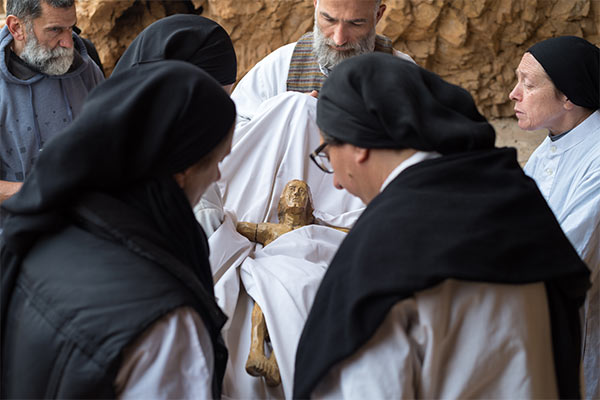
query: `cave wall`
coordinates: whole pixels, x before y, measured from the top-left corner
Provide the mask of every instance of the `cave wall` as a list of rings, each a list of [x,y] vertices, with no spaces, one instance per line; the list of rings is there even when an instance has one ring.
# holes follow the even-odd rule
[[[524,51],[533,44],[546,38],[561,35],[578,35],[599,46],[600,0],[383,0],[388,8],[378,26],[378,32],[392,38],[395,48],[409,54],[421,65],[439,74],[450,82],[463,86],[472,94],[481,112],[489,118],[513,116],[512,105],[507,96],[515,83],[515,70]],[[115,1],[93,0],[77,0],[78,25],[86,36],[95,43],[108,75],[127,46],[142,29],[157,19],[176,13],[197,13],[216,20],[229,32],[235,45],[238,58],[238,76],[242,77],[257,61],[279,46],[296,40],[304,33],[312,29],[314,8],[312,0],[185,0],[169,1],[123,0]],[[4,8],[0,4],[0,15]]]

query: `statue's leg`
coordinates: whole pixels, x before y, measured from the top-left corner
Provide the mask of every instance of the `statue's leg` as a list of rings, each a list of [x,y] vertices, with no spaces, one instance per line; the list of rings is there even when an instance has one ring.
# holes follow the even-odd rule
[[[266,333],[266,326],[263,313],[258,304],[255,302],[252,312],[251,323],[252,321],[251,336],[251,342],[249,355],[246,364],[246,371],[253,376],[262,376],[264,373],[266,361],[264,350],[264,345]]]
[[[279,370],[274,351],[272,351],[267,364],[268,365],[267,372],[265,378],[267,385],[272,386],[277,386],[281,383],[281,379]]]
[[[264,376],[268,385],[273,386],[279,385],[281,381],[278,366],[273,351],[268,360],[265,355],[265,342],[268,338],[268,333],[265,321],[264,315],[259,305],[255,302],[252,314],[251,344],[248,358],[246,364],[246,372],[253,376]]]

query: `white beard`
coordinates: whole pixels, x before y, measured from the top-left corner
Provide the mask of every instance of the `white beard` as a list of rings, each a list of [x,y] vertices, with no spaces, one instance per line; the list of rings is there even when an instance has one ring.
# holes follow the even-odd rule
[[[74,58],[74,48],[65,48],[58,46],[54,49],[49,49],[39,43],[33,31],[32,27],[27,27],[27,39],[23,50],[20,55],[21,59],[34,68],[47,75],[62,75],[66,73],[72,65]]]
[[[316,14],[315,17],[313,35],[313,50],[320,66],[331,69],[344,60],[351,57],[372,52],[374,51],[375,47],[376,32],[374,26],[368,34],[361,38],[355,43],[348,43],[341,47],[337,47],[333,40],[324,36],[318,25]]]

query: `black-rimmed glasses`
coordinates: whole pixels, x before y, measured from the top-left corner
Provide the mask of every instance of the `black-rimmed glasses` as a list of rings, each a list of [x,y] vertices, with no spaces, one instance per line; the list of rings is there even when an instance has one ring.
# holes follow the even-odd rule
[[[309,156],[312,161],[316,164],[318,168],[327,173],[333,173],[334,171],[331,165],[328,154],[323,151],[329,143],[324,142],[316,148]]]

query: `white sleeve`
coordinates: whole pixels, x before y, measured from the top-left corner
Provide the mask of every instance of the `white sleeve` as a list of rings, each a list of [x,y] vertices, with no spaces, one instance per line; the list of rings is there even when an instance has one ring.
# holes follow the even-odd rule
[[[123,360],[114,383],[118,399],[165,399],[169,398],[186,399],[205,399],[212,398],[212,383],[214,358],[211,340],[199,315],[190,307],[180,307],[159,319],[147,329],[130,345],[123,352]]]
[[[419,354],[418,348],[408,333],[411,325],[416,316],[417,308],[413,299],[409,299],[398,303],[391,309],[386,318],[374,335],[359,351],[332,369],[320,383],[312,394],[311,398],[346,399],[408,399],[417,397],[415,390],[420,368]]]
[[[391,310],[373,336],[353,355],[332,368],[313,393],[314,398],[326,397],[334,399],[393,398],[556,398],[557,392],[550,327],[550,318],[544,283],[506,285],[459,281],[449,279],[434,287],[417,293],[411,298],[398,302]]]
[[[556,216],[560,223],[561,227],[580,256],[587,264],[591,271],[591,280],[594,281],[600,272],[600,168],[595,171],[589,171],[569,198],[567,203],[561,205],[560,214]]]
[[[295,47],[295,43],[290,43],[275,50],[255,65],[241,80],[236,86],[231,96],[235,103],[238,116],[238,122],[243,122],[251,120],[260,104],[264,101],[286,91],[290,61]]]

